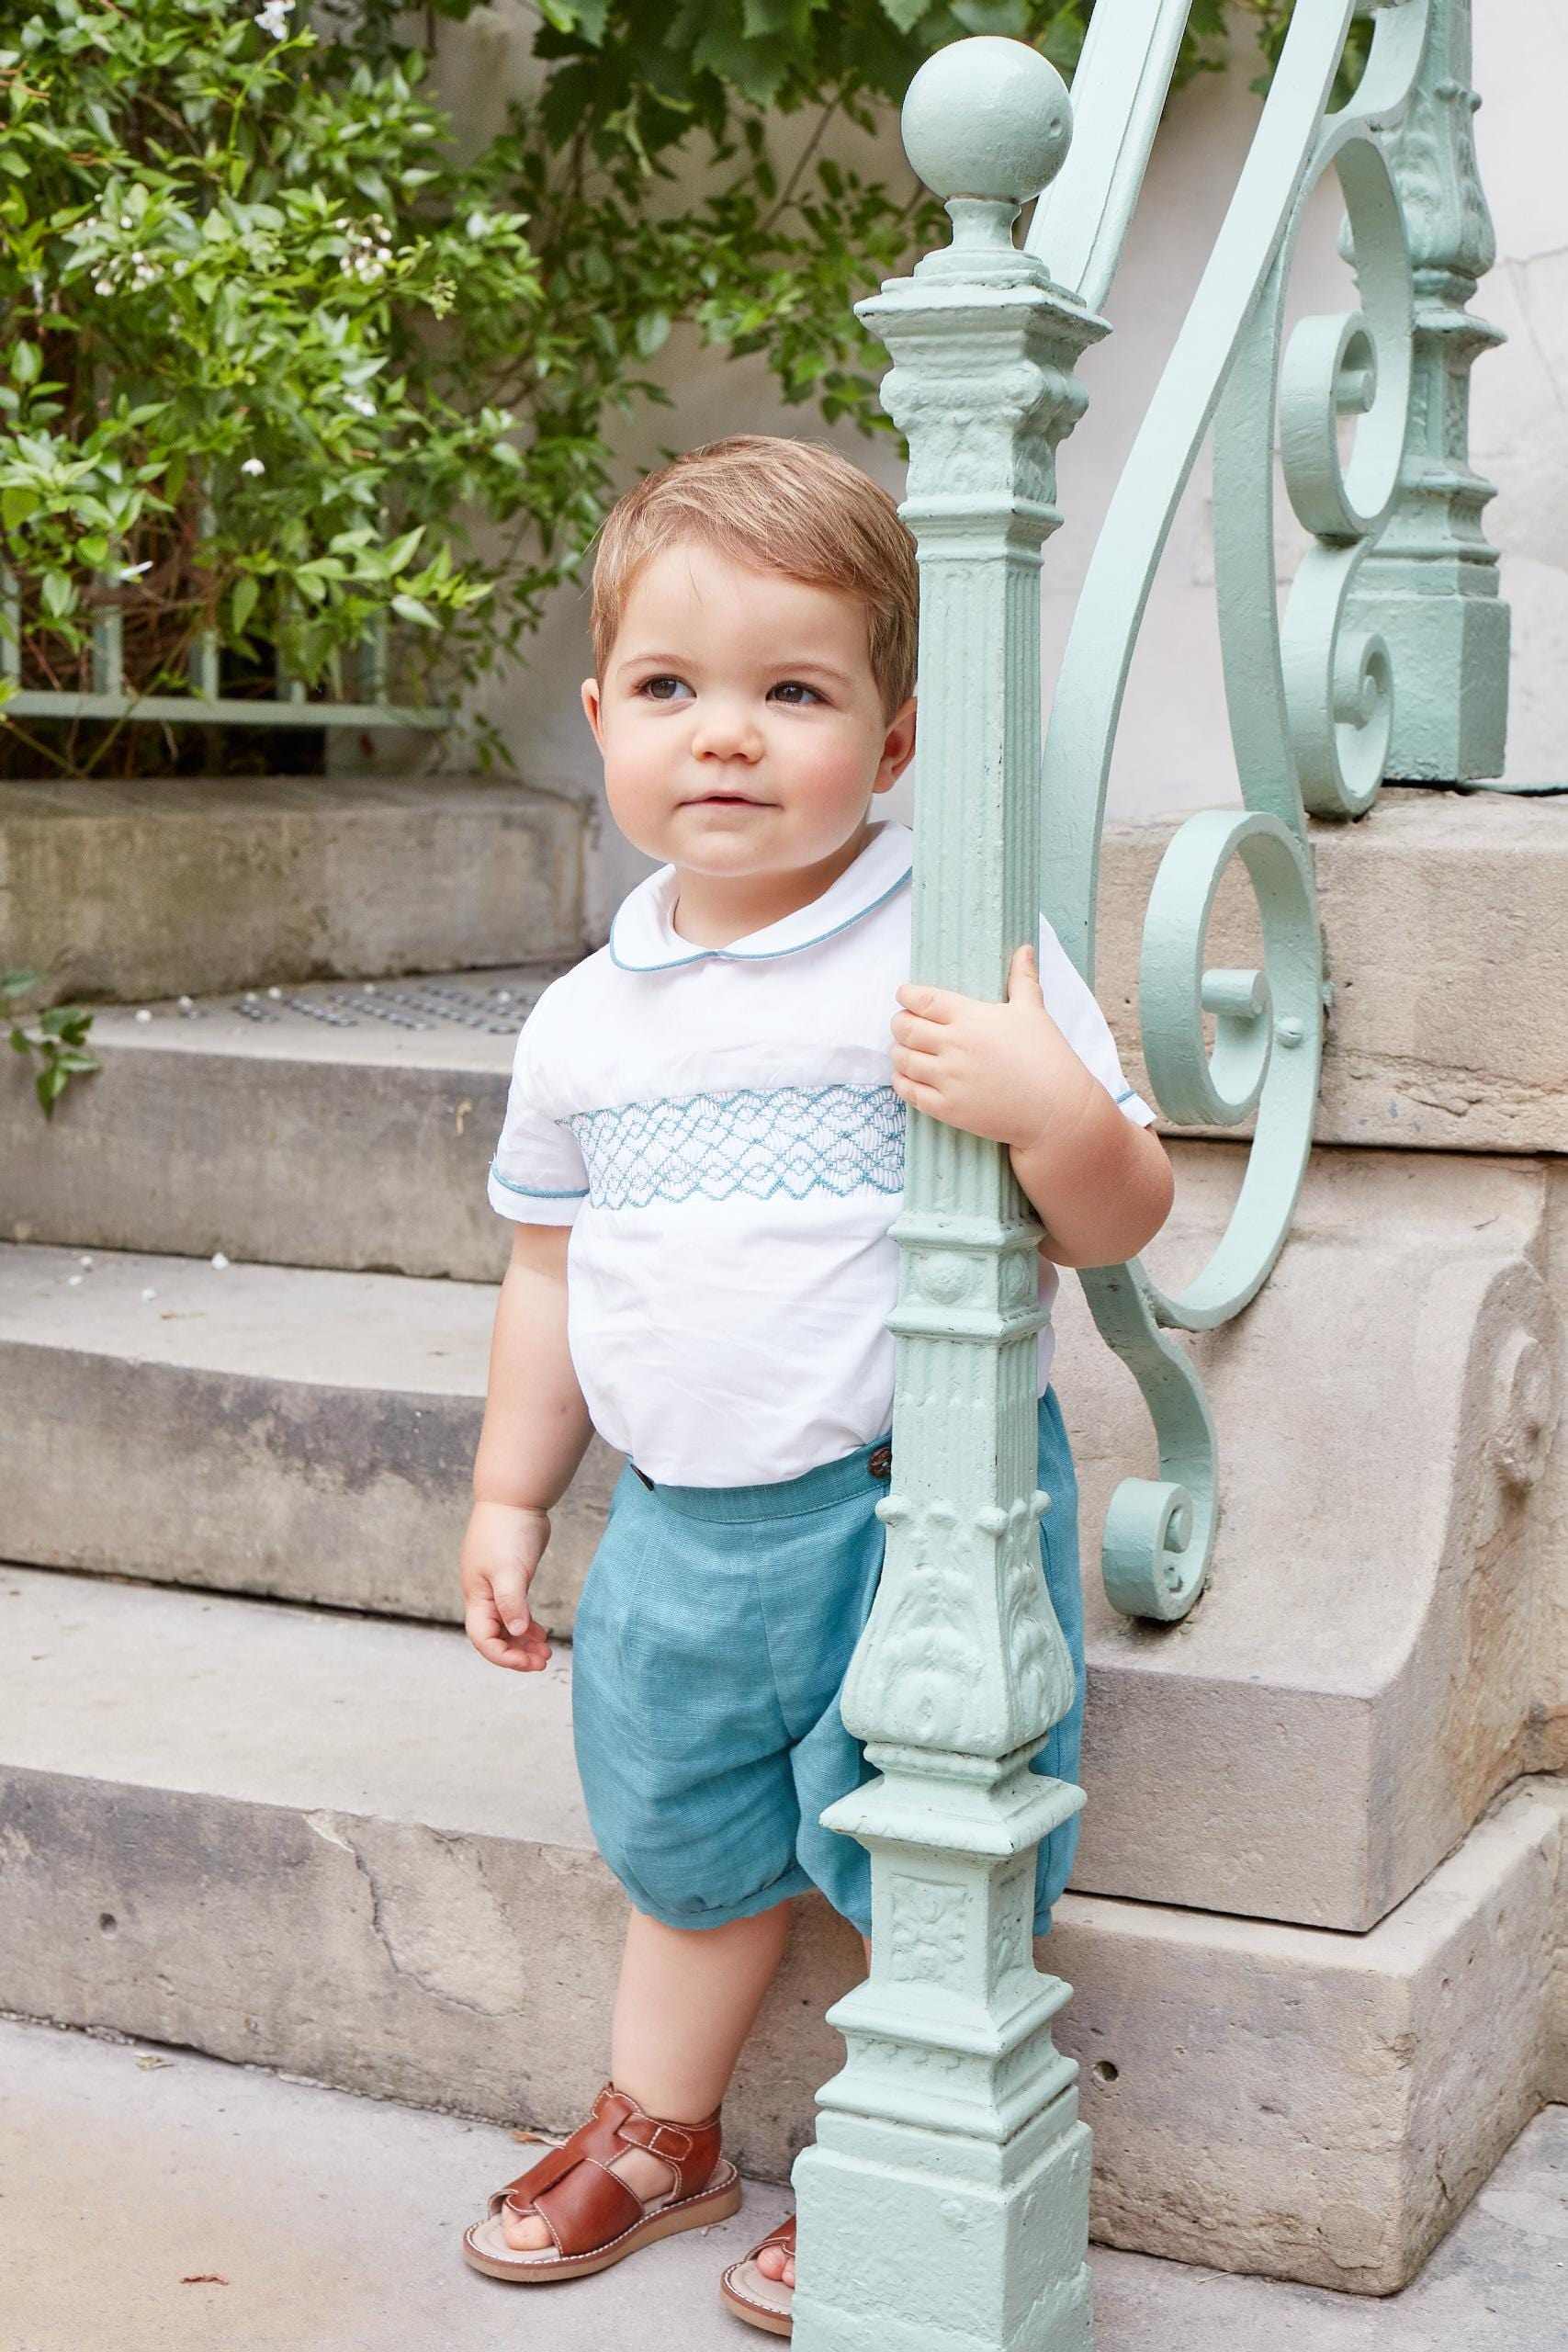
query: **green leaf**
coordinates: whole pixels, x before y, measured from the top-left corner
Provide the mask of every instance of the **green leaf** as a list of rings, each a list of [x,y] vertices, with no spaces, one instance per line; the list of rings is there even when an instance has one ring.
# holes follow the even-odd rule
[[[635,343],[638,355],[645,358],[652,356],[663,345],[671,333],[671,322],[667,313],[660,310],[642,313],[637,322]]]
[[[41,353],[37,345],[22,337],[12,345],[10,356],[10,372],[15,381],[25,386],[35,383],[41,370]]]
[[[405,620],[434,629],[440,627],[436,617],[423,603],[412,596],[400,593],[391,598],[391,609]]]
[[[37,492],[21,485],[12,485],[0,492],[0,520],[7,532],[16,530],[38,510],[40,502]]]
[[[41,985],[42,975],[33,970],[14,968],[0,973],[0,998],[10,1000],[21,997]]]
[[[44,573],[40,585],[40,599],[46,615],[51,619],[62,619],[73,610],[77,602],[75,586],[66,574],[51,570]]]
[[[260,591],[258,581],[253,575],[243,574],[236,582],[230,596],[230,618],[231,631],[235,637],[243,637],[258,601]]]
[[[424,535],[425,526],[422,525],[401,535],[381,552],[388,575],[397,575],[405,569]]]

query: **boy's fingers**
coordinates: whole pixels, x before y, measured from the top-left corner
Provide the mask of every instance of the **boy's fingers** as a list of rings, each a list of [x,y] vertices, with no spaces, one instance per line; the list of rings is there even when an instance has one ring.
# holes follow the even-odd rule
[[[520,1639],[508,1634],[487,1611],[474,1610],[466,1620],[466,1631],[472,1645],[490,1663],[514,1670],[536,1671],[549,1664],[550,1655],[546,1629],[532,1622],[528,1636]]]
[[[895,1091],[914,1107],[940,1119],[946,1117],[942,1099],[934,1088],[895,1069],[893,1080]]]
[[[901,1012],[895,1015],[891,1026],[893,1035],[899,1044],[908,1047],[931,1053],[937,1052],[947,1042],[944,1034],[945,1025],[908,1013]]]
[[[1043,1005],[1043,998],[1033,949],[1026,943],[1016,950],[1010,966],[1007,992],[1009,1002],[1025,1000]]]
[[[493,1605],[498,1621],[514,1634],[523,1634],[533,1620],[528,1597],[528,1582],[520,1573],[507,1574],[503,1573],[491,1577]]]
[[[941,1022],[952,1018],[953,992],[929,986],[906,983],[896,991],[897,1001],[906,1011],[927,1019]]]

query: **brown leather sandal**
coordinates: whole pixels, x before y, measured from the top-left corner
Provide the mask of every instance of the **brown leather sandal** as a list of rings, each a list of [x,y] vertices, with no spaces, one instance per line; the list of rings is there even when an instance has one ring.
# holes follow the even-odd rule
[[[792,2213],[753,2248],[746,2257],[726,2268],[721,2277],[721,2292],[726,2305],[736,2316],[762,2330],[785,2337],[792,2335],[793,2287],[769,2278],[759,2269],[757,2258],[766,2247],[780,2246],[792,2255],[795,2248],[796,2217]]]
[[[489,2276],[518,2283],[548,2283],[603,2270],[656,2239],[725,2219],[738,2211],[742,2196],[736,2166],[721,2159],[719,2114],[695,2125],[651,2119],[632,2098],[607,2084],[597,2097],[588,2121],[489,2200],[487,2216],[464,2232],[463,2252],[470,2266]],[[650,2153],[668,2165],[672,2178],[668,2190],[643,2199],[611,2167],[632,2148]],[[515,2214],[533,2213],[544,2222],[553,2244],[540,2249],[514,2250],[504,2240],[500,2217],[503,2207]]]

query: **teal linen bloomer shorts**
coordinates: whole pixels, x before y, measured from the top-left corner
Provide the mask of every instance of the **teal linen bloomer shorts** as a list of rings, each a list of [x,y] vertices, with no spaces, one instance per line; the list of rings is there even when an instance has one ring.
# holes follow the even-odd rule
[[[840,1688],[877,1586],[886,1539],[874,1505],[887,1490],[886,1439],[785,1482],[728,1489],[647,1485],[629,1464],[619,1478],[578,1613],[572,1668],[576,1759],[599,1850],[637,1909],[672,1927],[704,1928],[758,1913],[815,1886],[863,1933],[870,1933],[870,1858],[856,1838],[821,1827],[821,1812],[874,1774],[840,1715]],[[1049,1390],[1039,1407],[1038,1481],[1053,1500],[1041,1526],[1043,1577],[1075,1664],[1077,1693],[1071,1713],[1054,1727],[1031,1769],[1072,1781],[1077,1776],[1084,1686],[1076,1478],[1057,1399]],[[1076,1816],[1042,1841],[1037,1869],[1035,1932],[1043,1932],[1069,1872],[1078,1833]]]

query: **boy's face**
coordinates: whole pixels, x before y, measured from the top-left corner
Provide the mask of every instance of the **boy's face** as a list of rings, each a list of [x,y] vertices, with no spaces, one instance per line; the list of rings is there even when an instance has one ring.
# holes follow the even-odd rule
[[[608,807],[622,832],[645,853],[694,873],[736,878],[807,868],[830,857],[863,831],[873,794],[887,791],[908,762],[914,747],[914,700],[887,721],[870,666],[866,615],[860,602],[839,592],[744,568],[701,544],[679,544],[650,560],[633,583],[603,679],[584,682],[582,702],[604,757]]]

